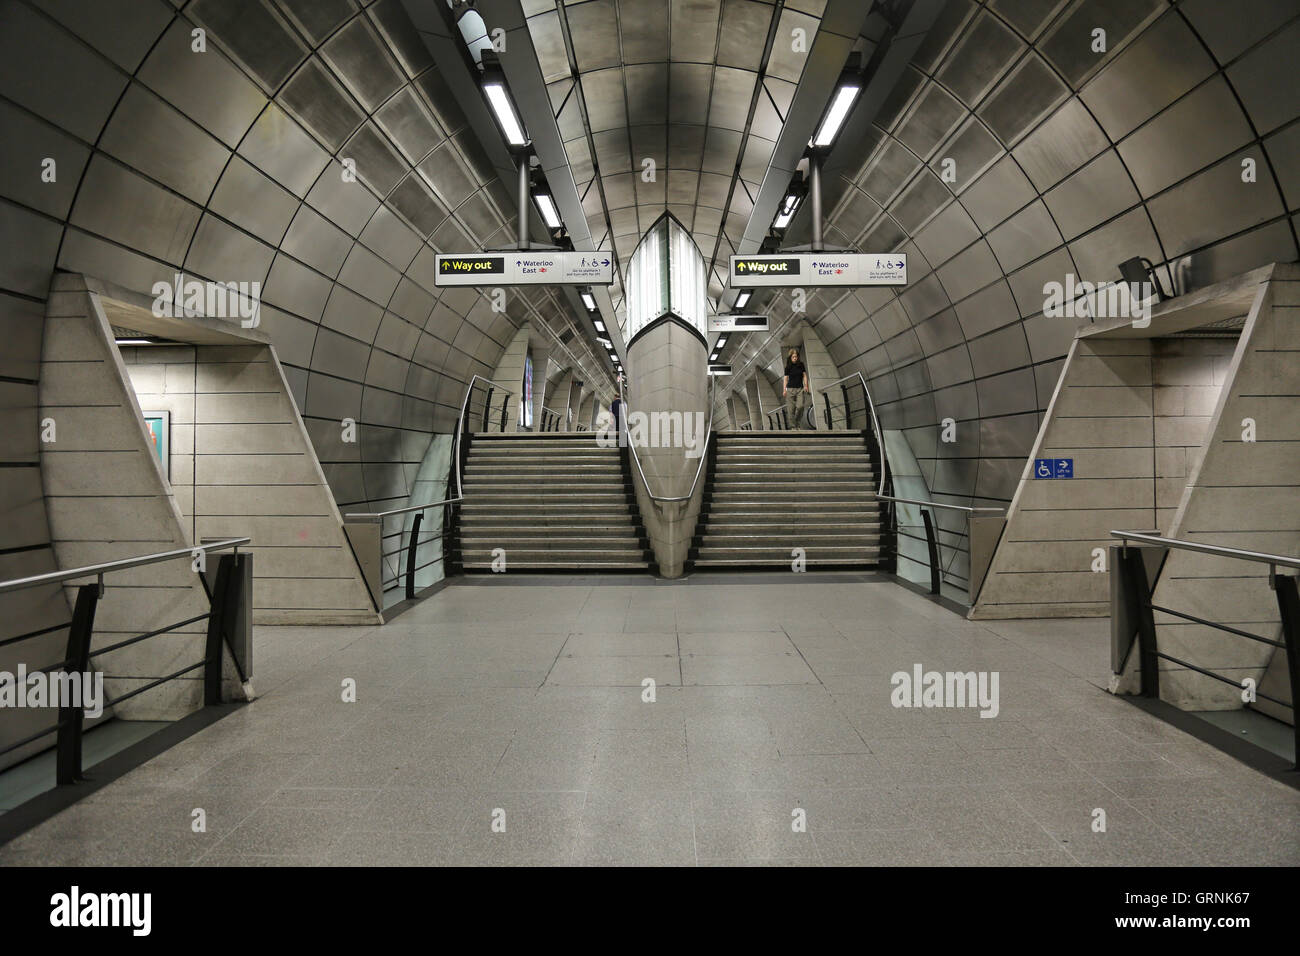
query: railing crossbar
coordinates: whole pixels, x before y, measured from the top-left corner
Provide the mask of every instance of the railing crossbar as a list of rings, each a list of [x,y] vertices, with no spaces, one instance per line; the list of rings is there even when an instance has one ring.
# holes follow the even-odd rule
[[[88,655],[91,659],[131,645],[152,637],[167,633],[185,625],[208,619],[211,615],[211,611],[175,623],[171,625],[151,631],[94,651]]]
[[[1265,644],[1280,648],[1285,648],[1285,643],[1264,637],[1220,623],[1211,621],[1192,615],[1180,612],[1161,606],[1151,604],[1150,608],[1154,611],[1159,611],[1163,613],[1222,631],[1244,637]]]
[[[132,691],[104,703],[105,708],[115,706],[142,693],[189,672],[208,665],[208,661],[204,660],[184,668],[164,677],[159,678]]]

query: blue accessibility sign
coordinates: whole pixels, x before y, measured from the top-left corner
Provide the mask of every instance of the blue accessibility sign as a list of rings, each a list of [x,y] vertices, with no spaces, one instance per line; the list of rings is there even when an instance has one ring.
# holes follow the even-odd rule
[[[1034,479],[1072,479],[1074,475],[1074,463],[1072,458],[1056,458],[1052,459],[1034,459]]]

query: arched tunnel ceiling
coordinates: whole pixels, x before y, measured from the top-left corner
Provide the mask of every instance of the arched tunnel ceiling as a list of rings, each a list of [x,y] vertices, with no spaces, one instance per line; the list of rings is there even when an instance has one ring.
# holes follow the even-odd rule
[[[844,375],[859,370],[869,379],[885,427],[904,429],[935,494],[957,500],[1009,501],[1074,334],[1077,320],[1044,317],[1045,282],[1120,280],[1117,264],[1136,255],[1155,262],[1164,287],[1182,294],[1272,261],[1295,261],[1300,204],[1300,91],[1293,66],[1300,60],[1300,3],[1274,2],[1043,0],[951,0],[863,139],[839,143],[828,164],[826,244],[909,254],[909,286],[809,294],[806,316]],[[738,388],[750,366],[779,377],[778,345],[790,334],[732,337],[727,353]],[[773,330],[792,318],[788,292],[771,301]],[[959,421],[957,443],[940,444],[936,424],[947,416]],[[789,244],[809,241],[806,208],[792,225]],[[1092,30],[1106,30],[1107,52],[1091,52]],[[1245,159],[1255,160],[1255,181],[1242,181]],[[955,182],[943,179],[944,159],[955,160]]]
[[[55,267],[103,277],[140,292],[182,270],[213,281],[262,282],[262,326],[274,342],[340,505],[404,503],[431,432],[452,430],[466,384],[474,373],[489,375],[521,322],[543,330],[566,365],[586,365],[588,382],[603,377],[605,362],[579,335],[556,341],[575,324],[561,295],[554,289],[511,290],[504,314],[475,290],[439,290],[434,283],[434,253],[504,245],[515,235],[513,194],[498,179],[399,0],[62,0],[58,2],[6,2],[0,9],[0,90],[7,166],[2,181],[7,263],[4,288],[21,296],[44,298]],[[345,417],[361,423],[359,448],[340,445],[338,422]],[[44,184],[39,176],[44,157],[57,159],[57,182]],[[191,47],[195,28],[206,30],[206,50]],[[355,162],[355,182],[344,175],[343,160]]]
[[[561,3],[550,0],[523,3],[528,28],[590,230],[600,248],[612,248],[624,264],[645,231],[667,209],[688,228],[709,265],[709,295],[716,300],[723,294],[727,263],[746,228],[817,33],[827,0],[583,0]],[[626,321],[617,284],[612,291],[620,324]],[[876,16],[868,30],[879,35],[884,23]]]

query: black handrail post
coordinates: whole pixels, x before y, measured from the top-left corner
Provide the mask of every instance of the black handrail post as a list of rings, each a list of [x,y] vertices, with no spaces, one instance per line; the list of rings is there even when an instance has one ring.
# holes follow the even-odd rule
[[[1139,659],[1140,695],[1149,698],[1159,698],[1159,665],[1156,633],[1151,602],[1152,597],[1144,559],[1140,548],[1129,548],[1126,541],[1119,551],[1123,589],[1131,602],[1130,611],[1136,623]]]
[[[827,430],[833,430],[833,419],[829,397],[828,393],[822,392],[824,398],[826,422]]]
[[[841,382],[840,386],[844,405],[845,419],[845,425],[846,429],[852,429],[852,424],[851,411],[847,391],[847,385]]]
[[[928,509],[922,508],[921,510],[927,541],[929,555],[931,583],[930,588],[930,593],[936,595],[941,594],[941,584],[937,543],[932,519]]]
[[[411,529],[407,555],[406,583],[405,590],[407,599],[415,599],[415,572],[418,549],[418,537],[424,512],[420,511],[415,514]]]
[[[506,431],[508,403],[510,396],[508,393],[503,396],[500,424],[500,430],[503,435]]]
[[[1297,589],[1297,576],[1271,574],[1272,582],[1276,595],[1280,614],[1289,674],[1293,717],[1294,769],[1300,769],[1300,721],[1295,720],[1295,712],[1300,691],[1300,596]]]
[[[486,391],[482,418],[483,422],[483,429],[486,434],[488,430],[491,398],[494,390],[494,386],[489,386]]]
[[[227,635],[229,619],[238,611],[246,597],[243,593],[243,581],[246,570],[244,562],[251,559],[251,555],[235,553],[221,555],[218,560],[214,585],[211,592],[205,658],[204,681],[204,705],[221,704],[222,666],[222,647]],[[238,668],[239,664],[232,648],[232,656]]]
[[[79,587],[69,632],[64,668],[65,673],[82,675],[80,679],[84,681],[89,671],[89,657],[95,614],[99,597],[99,582]],[[82,736],[84,712],[80,702],[65,701],[60,705],[56,749],[56,784],[61,785],[71,784],[82,778]]]

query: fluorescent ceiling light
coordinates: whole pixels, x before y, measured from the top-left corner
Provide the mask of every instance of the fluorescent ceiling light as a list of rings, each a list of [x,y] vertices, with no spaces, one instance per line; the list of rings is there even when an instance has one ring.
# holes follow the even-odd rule
[[[721,349],[725,345],[727,341],[727,337],[724,335],[717,340],[716,347],[717,349]]]
[[[715,351],[710,357],[710,361],[715,361],[719,358],[719,354]]]
[[[752,291],[748,290],[745,290],[740,292],[735,301],[733,308],[737,309],[741,309],[745,307],[752,295]]]
[[[121,345],[149,345],[154,344],[154,340],[145,338],[116,338],[114,344]]]
[[[799,204],[799,196],[794,193],[790,193],[784,199],[780,210],[773,224],[775,228],[782,229],[786,228],[789,224]]]
[[[605,338],[598,338],[599,342],[608,349],[612,349],[612,342]]]
[[[588,292],[581,292],[580,296],[584,304],[588,310],[594,312],[598,310],[596,302],[592,294]]]
[[[503,83],[497,79],[484,84],[484,90],[492,107],[508,143],[512,146],[526,146],[527,139],[513,105]]]
[[[545,193],[540,193],[534,196],[544,221],[549,229],[557,229],[564,225],[551,196]]]
[[[839,87],[834,101],[812,141],[812,146],[823,147],[831,145],[838,134],[861,88],[858,83],[848,83]]]
[[[597,332],[602,333],[606,333],[606,328],[603,322],[599,319],[595,319],[593,321]]]

